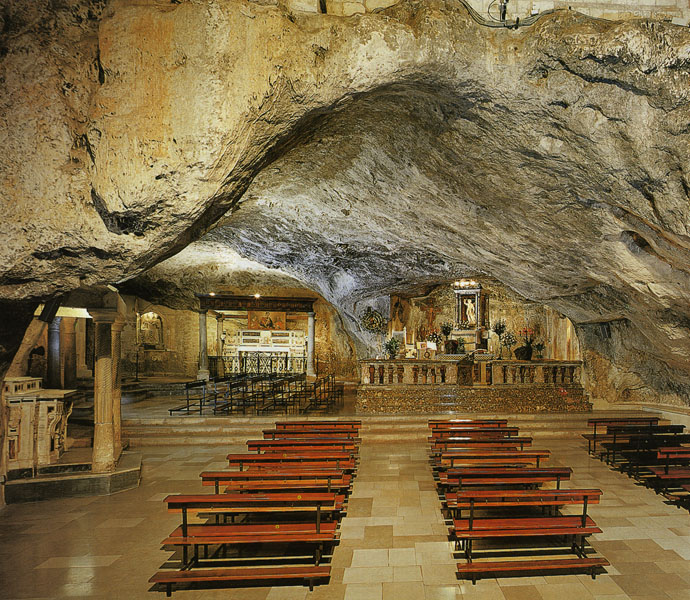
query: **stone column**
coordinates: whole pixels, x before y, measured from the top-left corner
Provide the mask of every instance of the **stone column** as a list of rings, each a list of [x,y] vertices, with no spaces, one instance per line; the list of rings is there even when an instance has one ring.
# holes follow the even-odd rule
[[[65,389],[72,389],[76,387],[77,373],[76,334],[76,317],[62,317],[61,344],[61,353],[63,357],[62,361],[64,370],[63,382]]]
[[[207,311],[204,310],[199,312],[199,369],[197,375],[197,380],[208,380],[210,377],[208,362],[207,337]]]
[[[110,309],[89,309],[94,322],[95,337],[94,394],[94,435],[92,461],[92,472],[99,473],[113,471],[115,466],[113,424],[113,359],[112,325],[117,317],[117,311]]]
[[[113,439],[114,458],[117,460],[122,451],[121,428],[121,370],[120,366],[121,356],[121,333],[125,322],[121,318],[114,321],[111,328],[112,334],[112,375]]]
[[[223,326],[224,318],[221,314],[216,317],[216,326],[217,324],[216,333],[216,344],[217,350],[216,354],[221,357],[222,353],[222,342]]]
[[[314,376],[316,375],[314,362],[315,328],[315,312],[308,312],[308,330],[307,353],[307,375]]]
[[[55,389],[62,388],[62,382],[60,364],[60,333],[61,317],[55,317],[48,327],[48,337],[47,360],[48,365],[47,380],[47,388]]]

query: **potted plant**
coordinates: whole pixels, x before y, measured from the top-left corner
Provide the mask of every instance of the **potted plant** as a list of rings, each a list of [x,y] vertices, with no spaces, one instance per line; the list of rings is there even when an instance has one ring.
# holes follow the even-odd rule
[[[386,352],[391,360],[395,358],[397,354],[400,347],[400,341],[396,338],[391,338],[385,342],[384,347],[385,352]]]
[[[519,333],[524,339],[524,345],[520,347],[515,350],[515,355],[516,359],[529,361],[532,357],[533,351],[533,346],[532,346],[534,330],[530,328],[523,328]]]
[[[533,345],[534,351],[536,352],[536,356],[539,360],[543,358],[543,353],[545,349],[545,344],[541,341]]]

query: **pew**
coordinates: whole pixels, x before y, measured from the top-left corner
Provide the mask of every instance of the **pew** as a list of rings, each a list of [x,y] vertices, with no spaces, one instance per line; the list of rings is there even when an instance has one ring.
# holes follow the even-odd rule
[[[458,492],[455,498],[457,511],[465,510],[469,511],[465,518],[454,518],[451,532],[457,544],[464,552],[466,563],[457,564],[459,577],[469,577],[474,584],[479,577],[505,572],[538,572],[546,570],[587,570],[594,579],[597,570],[609,564],[606,559],[588,557],[585,545],[586,536],[602,531],[587,514],[587,506],[598,502],[602,491],[595,489],[582,490],[476,490]],[[473,554],[473,543],[480,540],[490,541],[493,549],[502,539],[537,538],[554,539],[565,538],[570,541],[570,548],[578,558],[553,558],[536,560],[529,556],[512,561],[476,560]],[[527,507],[544,509],[551,508],[554,514],[547,516],[522,515],[506,518],[506,510],[523,510]],[[558,506],[582,503],[583,509],[581,515],[560,515],[557,511]],[[498,511],[499,515],[494,517],[476,516],[475,512],[478,508],[484,512],[490,509]]]
[[[494,438],[507,437],[514,437],[518,435],[519,431],[519,427],[489,427],[473,428],[462,427],[450,429],[437,429],[431,430],[431,436],[428,438],[430,442],[437,440],[442,440],[455,437],[464,437],[485,438],[490,437]]]
[[[289,468],[299,464],[305,467],[312,467],[349,470],[354,470],[356,466],[355,459],[348,453],[329,453],[313,452],[291,453],[280,453],[244,454],[228,454],[227,458],[229,465],[238,465],[240,472],[246,464],[256,468],[264,468],[268,467],[275,468],[276,464],[283,464]]]
[[[357,443],[361,441],[358,435],[357,429],[337,429],[311,429],[301,430],[267,429],[262,431],[264,439],[288,439],[311,438],[343,438],[355,441]]]
[[[597,441],[609,436],[605,435],[597,435],[597,430],[600,425],[608,426],[623,425],[656,425],[661,419],[657,416],[651,416],[649,417],[632,417],[628,418],[622,417],[607,417],[592,418],[588,419],[587,423],[589,427],[593,427],[593,434],[583,434],[582,437],[588,441],[588,452],[595,455]]]
[[[522,450],[526,446],[531,446],[533,439],[530,437],[512,437],[490,438],[458,437],[439,439],[431,442],[431,447],[432,451],[452,450],[462,448],[478,447],[487,448],[514,447],[518,447]]]
[[[332,428],[337,429],[361,429],[361,420],[292,420],[290,421],[275,421],[275,429],[303,430]]]
[[[545,467],[533,468],[521,466],[523,467],[473,467],[449,469],[445,472],[440,472],[438,484],[441,489],[463,489],[469,487],[495,488],[499,486],[524,487],[528,486],[535,487],[544,483],[556,483],[556,488],[559,489],[562,481],[569,480],[572,473],[571,467]]]
[[[472,466],[488,465],[535,464],[538,468],[541,462],[548,459],[550,455],[550,450],[534,450],[534,449],[518,451],[494,449],[483,450],[481,449],[469,449],[471,450],[454,452],[448,451],[441,452],[434,460],[435,465],[437,469],[448,469],[461,465]]]
[[[173,585],[206,582],[211,583],[222,582],[253,583],[258,581],[266,582],[266,586],[276,582],[303,580],[311,591],[317,581],[330,578],[330,566],[319,565],[315,566],[289,566],[275,567],[238,567],[207,569],[198,569],[187,571],[161,571],[150,577],[149,582],[164,585],[166,589],[166,596],[171,597]]]
[[[480,428],[487,427],[491,428],[502,427],[507,427],[507,419],[441,419],[429,420],[428,425],[431,430],[451,427],[468,428]]]
[[[286,451],[293,451],[301,449],[325,449],[328,451],[335,449],[343,452],[358,453],[358,447],[354,442],[346,439],[329,439],[310,438],[306,439],[278,440],[247,440],[247,446],[249,451],[263,452]]]

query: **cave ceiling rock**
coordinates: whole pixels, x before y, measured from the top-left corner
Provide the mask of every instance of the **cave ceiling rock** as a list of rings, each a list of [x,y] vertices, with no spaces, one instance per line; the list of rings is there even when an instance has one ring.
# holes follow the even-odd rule
[[[176,4],[65,0],[40,5],[62,13],[49,28],[28,27],[3,38],[2,76],[3,152],[0,156],[8,243],[1,249],[0,297],[43,299],[77,287],[127,280],[188,245],[227,215],[206,237],[315,289],[355,318],[357,303],[415,285],[450,279],[464,268],[490,273],[526,297],[559,306],[579,323],[618,318],[636,333],[626,352],[645,352],[650,339],[658,374],[688,347],[663,351],[670,326],[677,341],[688,320],[688,206],[690,35],[686,28],[642,20],[613,23],[563,11],[544,16],[532,27],[515,30],[480,28],[458,2],[407,0],[379,13],[348,18],[290,13],[282,8],[235,0],[208,0]],[[89,5],[94,13],[77,19],[75,9]]]

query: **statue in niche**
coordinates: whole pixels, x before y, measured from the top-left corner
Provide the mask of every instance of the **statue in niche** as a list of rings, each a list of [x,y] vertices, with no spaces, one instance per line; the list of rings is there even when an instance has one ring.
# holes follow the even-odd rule
[[[154,312],[148,312],[140,316],[140,343],[147,349],[163,349],[163,329],[162,320],[159,315]]]
[[[466,317],[468,324],[474,326],[476,325],[476,312],[475,305],[475,301],[467,297],[464,301]]]

